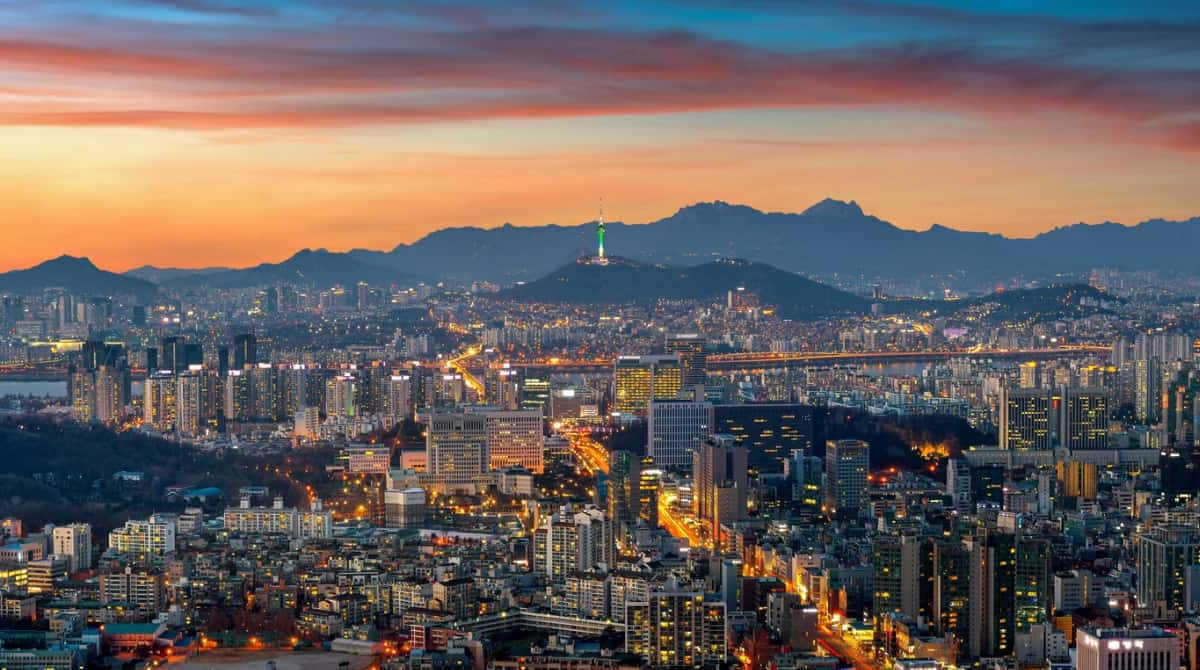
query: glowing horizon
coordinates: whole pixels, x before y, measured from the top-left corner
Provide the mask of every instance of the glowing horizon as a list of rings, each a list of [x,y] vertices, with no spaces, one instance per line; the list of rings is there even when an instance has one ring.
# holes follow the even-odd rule
[[[572,3],[543,0],[497,9],[483,2],[316,0],[247,3],[221,0],[65,0],[47,4],[0,3],[0,219],[19,242],[0,251],[0,270],[23,268],[62,254],[90,257],[100,268],[246,266],[286,258],[301,248],[388,249],[450,226],[577,224],[595,220],[599,197],[613,220],[645,224],[696,202],[722,200],[770,211],[800,211],[826,197],[858,201],[866,212],[906,229],[923,230],[934,224],[1023,238],[1071,223],[1191,218],[1200,214],[1200,6],[1158,3],[881,1],[774,3]]]

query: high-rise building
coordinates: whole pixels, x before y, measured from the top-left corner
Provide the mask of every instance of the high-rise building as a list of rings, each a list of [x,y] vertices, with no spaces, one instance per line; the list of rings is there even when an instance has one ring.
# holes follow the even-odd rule
[[[637,508],[640,521],[650,528],[658,528],[659,520],[658,494],[662,475],[662,470],[655,468],[651,458],[647,456],[641,459],[638,477],[638,501]]]
[[[970,514],[975,508],[971,487],[971,465],[965,458],[954,458],[947,461],[947,492],[951,497],[953,507],[959,514]]]
[[[624,416],[645,416],[652,400],[667,400],[676,398],[682,386],[682,370],[679,357],[673,356],[619,356],[614,367],[614,411]]]
[[[176,379],[176,431],[180,436],[189,437],[197,436],[200,432],[203,424],[203,385],[204,377],[202,371],[194,369],[178,375]]]
[[[935,543],[934,550],[935,579],[932,603],[934,609],[932,618],[933,626],[939,635],[956,638],[960,646],[965,647],[970,639],[970,625],[974,615],[969,607],[971,595],[972,555],[959,541],[940,541]]]
[[[383,397],[383,413],[388,419],[390,423],[398,423],[412,416],[413,412],[411,375],[406,374],[390,374],[384,382]]]
[[[1186,566],[1200,563],[1200,530],[1194,527],[1180,524],[1157,524],[1137,533],[1138,602],[1149,606],[1160,601],[1169,609],[1183,608],[1187,602],[1185,571]]]
[[[184,336],[170,336],[162,338],[161,345],[161,353],[159,363],[159,370],[175,374],[187,369],[187,358],[185,350],[186,342]]]
[[[178,399],[177,395],[179,386],[175,375],[165,371],[150,374],[144,382],[143,391],[143,424],[161,433],[175,432],[177,426],[178,414]]]
[[[545,574],[551,581],[562,582],[573,572],[590,570],[600,564],[611,569],[614,565],[616,546],[615,533],[611,519],[599,508],[589,506],[577,511],[565,507],[549,517],[534,533],[533,568],[535,572]]]
[[[489,463],[487,420],[483,413],[436,413],[431,415],[426,433],[427,459],[427,470],[435,487],[441,492],[452,491],[462,488],[473,489],[482,474],[487,471]]]
[[[242,333],[235,336],[233,341],[232,362],[232,368],[236,370],[240,370],[250,366],[254,366],[258,364],[257,346],[257,337],[252,333]]]
[[[1157,628],[1123,629],[1082,628],[1078,633],[1076,670],[1123,670],[1127,669],[1148,670],[1177,670],[1180,666],[1180,643],[1175,634]]]
[[[52,532],[53,554],[69,557],[69,569],[71,573],[90,568],[92,564],[92,532],[90,524],[82,523],[75,523],[70,525],[54,527]]]
[[[227,421],[251,421],[254,417],[253,386],[253,380],[249,372],[243,369],[230,369],[225,377],[224,390],[224,414]]]
[[[327,417],[351,418],[357,415],[356,398],[355,390],[357,382],[355,375],[349,372],[344,372],[326,380],[325,412]]]
[[[709,402],[655,400],[650,403],[648,415],[648,453],[657,468],[686,469],[691,467],[693,457],[699,450],[702,443],[712,435],[714,420],[714,408]]]
[[[910,535],[881,535],[872,539],[871,548],[874,573],[874,612],[877,616],[889,613],[903,614],[915,620],[921,616],[922,598],[922,576],[929,576],[929,564],[933,548],[932,542]]]
[[[999,401],[1000,416],[999,425],[1000,434],[999,443],[1000,449],[1017,450],[1047,450],[1053,447],[1051,412],[1051,397],[1047,392],[1035,389],[1011,389],[1002,386]]]
[[[549,377],[544,375],[533,375],[527,372],[520,382],[520,409],[538,412],[545,415],[550,396],[551,388]]]
[[[1108,399],[1105,389],[1069,388],[1063,390],[1058,411],[1059,421],[1058,438],[1061,445],[1071,450],[1104,449],[1108,448]]]
[[[639,507],[640,497],[639,493],[641,461],[640,457],[628,450],[614,450],[609,453],[608,463],[607,498],[609,519],[625,529],[634,528],[639,518]]]
[[[731,435],[717,435],[704,442],[694,456],[694,506],[696,517],[711,537],[717,537],[722,524],[736,522],[746,516],[749,485],[746,448],[736,445]]]
[[[726,604],[718,600],[708,600],[702,592],[681,590],[677,582],[671,577],[663,591],[650,593],[647,601],[626,603],[626,652],[640,655],[650,668],[683,667],[700,667],[724,662],[727,653],[726,642]]]
[[[867,478],[870,462],[870,448],[867,442],[860,440],[831,440],[826,444],[825,475],[825,498],[826,512],[831,516],[847,518],[857,517],[864,512],[868,501],[868,482]]]
[[[484,412],[487,428],[487,449],[489,456],[489,470],[499,470],[521,465],[535,474],[543,472],[544,437],[542,415],[538,410],[519,410],[517,411],[494,411]]]
[[[666,336],[665,345],[666,354],[676,356],[680,359],[682,370],[682,387],[687,388],[706,385],[707,381],[707,366],[706,341],[703,336],[693,333],[686,334],[670,334]]]

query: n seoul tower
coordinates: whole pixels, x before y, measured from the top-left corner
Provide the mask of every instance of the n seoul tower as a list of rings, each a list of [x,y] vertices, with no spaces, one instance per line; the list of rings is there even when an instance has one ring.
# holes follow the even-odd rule
[[[597,232],[598,240],[598,259],[604,259],[604,248],[605,226],[603,218],[603,205],[601,200],[599,215]]]

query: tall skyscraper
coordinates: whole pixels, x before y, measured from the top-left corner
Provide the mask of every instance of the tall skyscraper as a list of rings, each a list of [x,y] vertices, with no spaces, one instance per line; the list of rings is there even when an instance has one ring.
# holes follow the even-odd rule
[[[146,379],[143,388],[143,423],[156,431],[163,433],[174,432],[177,426],[178,410],[177,394],[178,390],[178,383],[175,375],[164,370],[150,375]]]
[[[1157,524],[1137,533],[1138,602],[1150,606],[1161,600],[1167,608],[1176,609],[1186,606],[1185,578],[1186,566],[1200,563],[1200,532],[1197,528],[1180,524]]]
[[[695,454],[706,439],[712,434],[714,422],[714,408],[709,402],[679,401],[657,401],[650,402],[648,416],[648,453],[657,468],[690,468]]]
[[[161,352],[158,369],[176,374],[186,369],[187,365],[185,347],[186,343],[184,336],[170,336],[162,338],[161,344]]]
[[[929,565],[933,548],[932,542],[912,535],[881,535],[872,539],[871,548],[874,573],[874,614],[879,615],[890,613],[901,613],[915,620],[921,615],[922,599],[922,577],[929,577]]]
[[[200,370],[190,370],[176,376],[176,391],[175,395],[177,406],[175,413],[176,417],[176,430],[179,435],[186,437],[193,437],[199,434],[203,423],[203,414],[202,405],[204,376]]]
[[[356,390],[357,378],[352,372],[344,372],[329,378],[326,382],[326,398],[325,411],[327,417],[334,417],[349,418],[357,415],[356,400]]]
[[[619,356],[615,363],[614,370],[614,411],[627,416],[645,416],[652,400],[668,400],[676,398],[681,388],[682,380],[682,370],[679,358],[675,356]]]
[[[239,370],[249,366],[257,365],[258,361],[257,346],[257,337],[252,333],[242,333],[234,336],[233,345],[232,368]]]
[[[1108,445],[1108,400],[1106,391],[1102,389],[1067,388],[1062,391],[1058,412],[1059,422],[1058,438],[1061,445],[1071,450],[1096,449],[1106,449]]]
[[[544,417],[549,400],[551,388],[548,375],[536,375],[526,372],[520,382],[520,409],[540,412]]]
[[[640,457],[628,450],[614,450],[609,453],[608,489],[607,494],[608,513],[613,522],[627,529],[636,526],[639,516],[640,490],[639,492],[641,461]]]
[[[829,515],[845,518],[854,518],[864,513],[868,499],[869,443],[859,440],[831,440],[826,444],[825,477],[825,497],[826,511]]]
[[[745,448],[736,445],[732,437],[727,435],[716,435],[704,442],[694,456],[694,507],[696,516],[712,538],[717,538],[722,524],[738,521],[746,516],[749,484],[747,468],[747,454]]]
[[[1051,397],[1047,392],[1035,389],[1011,389],[1002,386],[999,399],[1000,418],[999,425],[1000,434],[999,439],[1000,448],[1011,450],[1047,450],[1053,447],[1051,412]]]
[[[427,461],[427,470],[434,486],[443,492],[465,489],[472,490],[482,474],[487,471],[489,463],[487,422],[484,414],[472,413],[436,413],[431,415],[426,433]]]
[[[706,385],[707,381],[707,366],[706,341],[703,336],[693,333],[686,334],[670,334],[666,336],[665,345],[666,354],[676,356],[680,359],[682,368],[682,387],[687,388]]]

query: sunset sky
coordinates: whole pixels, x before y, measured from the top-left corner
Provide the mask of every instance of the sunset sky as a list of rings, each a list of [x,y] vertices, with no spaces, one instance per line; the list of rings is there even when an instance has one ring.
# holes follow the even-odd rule
[[[1070,223],[1200,216],[1200,2],[956,1],[895,3],[869,0],[692,2],[487,2],[136,0],[0,0],[0,224],[8,235],[0,250],[0,269],[21,268],[63,253],[89,256],[101,267],[239,265],[282,259],[302,247],[387,249],[446,226],[572,224],[594,219],[600,198],[610,219],[645,223],[693,202],[720,199],[768,210],[798,211],[825,197],[857,200],[866,211],[906,228],[924,229],[933,224],[1023,236]]]

